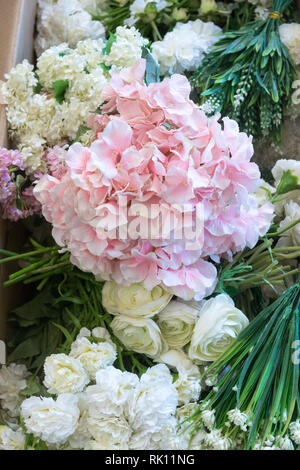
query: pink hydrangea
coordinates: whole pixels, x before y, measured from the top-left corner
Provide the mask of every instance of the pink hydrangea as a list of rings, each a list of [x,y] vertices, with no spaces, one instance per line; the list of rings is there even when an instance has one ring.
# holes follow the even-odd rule
[[[213,292],[217,281],[217,270],[211,260],[218,262],[222,256],[230,257],[247,246],[253,247],[269,227],[273,217],[273,207],[269,203],[259,208],[253,195],[260,185],[260,173],[256,164],[250,161],[253,154],[252,138],[240,132],[236,122],[225,117],[220,124],[220,115],[209,119],[189,98],[191,86],[184,76],[176,75],[149,86],[144,85],[145,61],[140,59],[134,67],[113,75],[110,83],[104,91],[105,104],[102,108],[103,114],[92,117],[89,124],[96,133],[96,139],[88,149],[77,142],[69,148],[63,174],[45,175],[36,186],[35,195],[42,205],[44,217],[53,224],[53,236],[58,244],[71,252],[71,261],[83,271],[92,272],[99,280],[113,279],[120,284],[128,285],[134,282],[143,282],[146,288],[150,289],[159,284],[169,291],[187,300],[194,298],[199,300]],[[194,228],[195,234],[194,240],[184,235]]]

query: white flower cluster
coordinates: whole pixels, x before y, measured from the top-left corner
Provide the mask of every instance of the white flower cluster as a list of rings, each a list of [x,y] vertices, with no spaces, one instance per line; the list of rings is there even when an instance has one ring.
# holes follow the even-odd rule
[[[110,78],[107,67],[119,70],[123,67],[128,67],[133,65],[135,61],[141,57],[143,44],[146,43],[135,28],[119,27],[116,33],[116,40],[108,54],[103,53],[105,45],[102,39],[95,40],[89,39],[78,43],[76,49],[70,49],[67,44],[52,47],[44,52],[38,59],[36,71],[26,60],[11,70],[3,87],[3,93],[7,106],[7,116],[11,134],[21,152],[28,174],[44,167],[43,153],[48,146],[70,142],[76,138],[80,126],[86,125],[90,116],[103,102],[102,93]],[[57,101],[53,84],[57,83],[64,87],[62,99]],[[81,137],[91,139],[91,131]]]
[[[116,359],[116,346],[111,340],[109,333],[103,328],[96,328],[91,332],[86,329],[82,329],[75,341],[71,346],[71,351],[69,355],[63,354],[54,354],[50,356],[45,360],[44,367],[45,378],[44,383],[50,394],[75,394],[82,391],[88,385],[90,381],[95,379],[96,372],[112,365]]]
[[[101,0],[39,0],[38,19],[37,26],[38,34],[35,43],[35,48],[38,57],[47,49],[54,46],[57,46],[62,43],[67,43],[71,48],[76,47],[78,42],[87,39],[94,39],[105,38],[105,31],[104,27],[100,21],[94,21],[92,15],[97,13],[98,9],[104,9],[106,1]]]
[[[186,23],[177,23],[173,30],[165,35],[162,41],[157,41],[152,44],[152,51],[154,57],[160,65],[160,71],[162,75],[181,73],[185,71],[194,71],[200,66],[203,59],[213,46],[221,37],[222,30],[212,22],[204,22],[199,19],[194,21],[190,21]]]
[[[119,72],[122,68],[127,67],[134,64],[137,60],[141,58],[142,47],[146,45],[149,41],[142,37],[138,30],[133,27],[123,27],[119,26],[116,30],[116,41],[112,44],[110,52],[105,61],[106,66],[112,66],[112,70],[115,72]]]
[[[95,385],[89,385],[84,388],[81,393],[59,393],[56,399],[46,397],[31,397],[22,403],[22,415],[27,431],[45,442],[53,448],[64,449],[103,450],[111,449],[116,450],[125,450],[129,449],[148,450],[169,448],[176,435],[176,429],[177,421],[175,417],[178,401],[176,389],[172,382],[172,377],[167,367],[163,363],[148,369],[139,379],[137,375],[127,372],[123,372],[111,366],[97,372],[95,378]],[[64,366],[61,371],[56,370],[57,379],[63,381],[65,370]]]
[[[1,407],[13,409],[15,417],[20,414],[27,432],[46,443],[49,449],[120,450],[130,449],[135,450],[188,449],[189,435],[182,437],[176,432],[180,417],[175,414],[179,405],[184,404],[188,406],[199,398],[200,389],[198,368],[180,351],[170,351],[164,359],[167,364],[179,370],[179,377],[174,382],[170,371],[166,365],[161,363],[148,369],[140,378],[135,374],[118,370],[112,365],[116,359],[116,347],[106,329],[96,328],[90,331],[83,327],[71,347],[70,354],[54,354],[46,358],[44,365],[44,384],[47,390],[54,397],[32,396],[22,402],[19,397],[19,393],[26,385],[25,378],[29,375],[24,366],[13,365],[2,369],[0,376]],[[0,450],[24,450],[26,436],[23,429],[8,426],[0,426]]]

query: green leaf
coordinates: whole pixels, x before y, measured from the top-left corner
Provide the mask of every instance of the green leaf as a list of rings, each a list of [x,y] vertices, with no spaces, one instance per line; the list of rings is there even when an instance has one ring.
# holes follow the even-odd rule
[[[71,335],[67,329],[63,326],[55,323],[53,323],[55,327],[56,326],[65,336],[67,341],[71,344],[73,341],[73,339]]]
[[[81,125],[79,128],[75,138],[72,142],[72,144],[76,142],[80,142],[81,138],[84,134],[90,130],[91,130],[90,128],[84,125]]]
[[[33,375],[26,379],[26,384],[27,384],[26,388],[25,388],[20,391],[20,395],[23,397],[27,398],[33,396],[41,396],[41,395],[45,396],[46,389],[45,388],[39,381],[39,379]]]
[[[10,353],[8,357],[8,361],[11,363],[12,362],[24,361],[24,359],[30,358],[40,354],[41,352],[41,346],[40,337],[34,337],[26,340],[20,344]]]
[[[281,56],[278,56],[276,62],[276,71],[279,76],[281,72],[282,71],[282,67],[283,63],[282,58]]]
[[[255,75],[260,86],[265,90],[267,94],[271,94],[270,93],[264,82],[260,76],[259,75],[257,69],[255,72]]]
[[[109,73],[109,72],[111,68],[111,66],[108,66],[104,63],[100,63],[99,65],[103,70],[105,73]]]
[[[55,94],[56,101],[61,104],[64,100],[66,92],[69,86],[69,80],[58,80],[52,83]]]
[[[298,184],[298,180],[297,176],[293,175],[290,170],[288,170],[284,172],[277,189],[276,194],[281,195],[296,189],[300,189],[300,185]]]
[[[158,64],[152,55],[149,51],[149,50],[144,47],[143,46],[142,53],[142,58],[146,59],[146,65],[145,82],[147,86],[151,84],[152,83],[156,83],[160,82],[160,69]]]
[[[116,35],[110,32],[109,35],[110,33],[109,39],[107,41],[105,46],[102,51],[103,55],[108,55],[110,54],[113,43],[116,42]]]
[[[273,76],[272,77],[272,90],[271,92],[273,101],[276,103],[279,101],[279,97],[277,85],[275,80]]]
[[[35,76],[37,80],[37,84],[35,85],[34,90],[33,90],[35,94],[39,94],[41,91],[43,87],[42,86],[39,80],[39,77],[37,73],[35,71]]]

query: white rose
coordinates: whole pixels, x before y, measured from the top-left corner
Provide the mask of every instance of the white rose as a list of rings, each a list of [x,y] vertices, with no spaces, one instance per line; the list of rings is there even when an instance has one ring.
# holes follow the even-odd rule
[[[278,247],[295,246],[300,246],[300,223],[298,223],[291,228],[283,233],[278,242],[276,246]],[[293,223],[300,219],[300,205],[290,200],[285,206],[285,218],[281,222],[279,226],[279,231],[286,228]]]
[[[168,304],[172,297],[172,295],[163,290],[160,286],[154,287],[151,291],[144,288],[141,283],[135,283],[127,287],[118,284],[113,281],[107,281],[103,287],[102,296],[102,302],[105,309],[110,313],[114,315],[121,314],[137,317],[152,317],[158,313]]]
[[[158,325],[152,320],[148,318],[136,318],[125,315],[121,315],[115,317],[111,324],[111,327],[115,335],[124,345],[127,349],[153,357],[160,356],[167,348]]]
[[[3,366],[0,370],[0,403],[2,408],[7,411],[11,417],[16,417],[19,415],[20,395],[21,390],[25,389],[27,385],[26,379],[30,374],[24,365],[12,364],[8,366]]]
[[[97,371],[101,369],[105,368],[111,365],[115,362],[117,355],[116,350],[116,346],[109,342],[100,340],[99,342],[95,342],[91,341],[86,337],[79,338],[72,344],[71,349],[70,356],[75,358],[79,360],[86,371],[88,372],[90,379],[94,379]]]
[[[198,310],[187,305],[187,304],[176,301],[171,301],[162,312],[160,312],[157,318],[157,323],[165,340],[171,348],[180,348],[186,345],[190,341],[193,331],[198,312]]]
[[[35,436],[51,444],[59,444],[65,442],[74,432],[78,423],[79,416],[78,397],[71,394],[63,394],[58,396],[56,401],[51,398],[37,397],[31,397],[23,402],[21,407],[22,413],[27,430]]]
[[[81,392],[90,381],[88,374],[79,360],[64,354],[54,354],[47,357],[44,364],[44,369],[45,377],[44,384],[45,386],[51,394],[73,393]]]
[[[238,309],[234,305],[234,303],[230,297],[224,294],[220,294],[204,303],[194,330],[189,349],[189,356],[193,361],[202,362],[208,362],[216,360],[227,348],[243,329],[247,326],[249,322],[246,316]]]

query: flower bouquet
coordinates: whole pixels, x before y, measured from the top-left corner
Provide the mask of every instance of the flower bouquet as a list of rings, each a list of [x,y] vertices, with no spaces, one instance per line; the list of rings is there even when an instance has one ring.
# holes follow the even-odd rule
[[[234,35],[250,34],[250,20],[267,29],[277,46],[266,54],[267,42],[261,45],[261,56],[270,58],[267,66],[275,74],[273,63],[280,55],[284,79],[291,85],[296,65],[292,55],[279,39],[276,18],[255,20],[260,11],[252,3],[242,2],[242,16],[232,4],[230,11],[219,4],[180,2],[124,2],[40,0],[38,13],[37,58],[35,66],[24,60],[8,73],[3,88],[12,147],[0,149],[0,203],[3,217],[23,224],[27,235],[23,250],[0,249],[0,264],[12,266],[4,287],[21,284],[31,291],[27,301],[10,312],[11,327],[7,338],[8,361],[0,370],[0,449],[10,450],[110,450],[295,449],[300,445],[299,355],[300,161],[280,158],[272,169],[251,161],[254,151],[251,132],[226,108],[227,98],[221,99],[219,112],[208,117],[203,106],[196,102],[199,85],[207,95],[212,89],[194,78],[215,64],[215,53],[223,45],[236,47]],[[241,71],[246,57],[233,55],[234,66]],[[289,103],[290,86],[281,90],[281,103]],[[261,94],[255,105],[260,113],[268,100]],[[235,95],[235,84],[228,79],[225,91]],[[226,75],[229,62],[220,60],[220,72]],[[275,92],[265,81],[266,97]],[[287,2],[280,2],[278,15]]]

